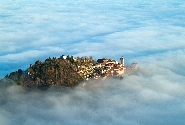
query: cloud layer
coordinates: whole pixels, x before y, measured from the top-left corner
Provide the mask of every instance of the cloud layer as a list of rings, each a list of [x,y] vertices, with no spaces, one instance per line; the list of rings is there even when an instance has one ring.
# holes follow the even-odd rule
[[[74,88],[51,88],[45,92],[37,90],[27,91],[18,86],[13,86],[6,88],[1,88],[0,95],[1,95],[0,102],[0,123],[4,125],[14,125],[12,124],[29,125],[33,124],[38,125],[42,125],[46,124],[51,125],[70,124],[68,125],[85,124],[111,124],[134,125],[146,125],[150,124],[165,125],[185,124],[185,103],[184,98],[185,94],[184,75],[178,72],[172,70],[157,60],[156,63],[150,64],[147,67],[144,65],[139,66],[137,71],[134,75],[128,76],[121,80],[117,79],[102,79],[95,81],[91,81],[81,84]],[[161,61],[165,62],[162,58]]]
[[[7,74],[20,68],[25,69],[32,63],[39,59],[43,60],[48,57],[59,56],[63,54],[78,56],[90,55],[97,59],[98,58],[106,57],[119,60],[119,57],[124,56],[127,65],[137,61],[138,69],[136,74],[127,77],[122,80],[111,79],[88,82],[84,87],[82,84],[75,88],[71,89],[61,89],[52,88],[44,93],[36,90],[33,92],[28,92],[17,86],[12,86],[8,88],[0,88],[0,124],[7,125],[12,125],[16,124],[25,125],[42,125],[47,124],[52,125],[69,124],[106,124],[141,125],[146,125],[150,124],[155,125],[172,125],[185,124],[185,104],[184,100],[185,92],[184,78],[185,74],[185,41],[185,17],[185,3],[183,0],[159,1],[156,0],[148,1],[139,0],[135,1],[131,0],[117,1],[101,1],[95,0],[75,1],[71,0],[67,1],[62,1],[58,0],[52,1],[44,0],[46,1],[26,1],[18,0],[14,1],[9,0],[0,2],[0,78],[3,78]]]
[[[52,57],[54,56],[58,57],[63,54],[68,54],[76,56],[92,55],[96,58],[107,57],[117,59],[124,54],[126,61],[139,56],[146,56],[149,54],[161,53],[168,51],[184,50],[185,46],[184,40],[185,38],[184,30],[185,25],[184,20],[184,1],[168,1],[163,2],[159,1],[127,1],[87,1],[51,1],[23,1],[18,0],[16,1],[7,0],[9,1],[2,1],[0,7],[1,14],[0,15],[0,28],[1,26],[0,35],[0,65],[2,66],[0,69],[0,76],[1,78],[11,71],[15,71],[19,68],[25,69],[30,63],[34,63],[38,59],[43,60],[48,57]]]

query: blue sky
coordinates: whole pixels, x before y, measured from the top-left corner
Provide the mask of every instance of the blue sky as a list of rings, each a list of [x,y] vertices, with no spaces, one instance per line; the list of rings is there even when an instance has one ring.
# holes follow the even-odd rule
[[[81,103],[85,107],[82,112],[78,106],[74,106],[74,112],[66,115],[75,118],[75,113],[81,114],[73,124],[87,122],[83,117],[83,113],[89,112],[89,117],[94,117],[94,119],[87,119],[94,123],[98,123],[99,118],[96,113],[100,109],[102,118],[111,119],[110,123],[119,124],[125,123],[135,125],[147,125],[151,122],[160,125],[177,124],[185,124],[184,118],[185,104],[183,100],[185,87],[184,83],[185,67],[185,13],[185,4],[184,0],[176,0],[167,1],[153,0],[149,1],[145,0],[117,0],[113,2],[109,0],[105,1],[101,0],[89,0],[81,1],[71,0],[67,1],[61,0],[56,0],[52,1],[46,0],[42,1],[8,0],[4,1],[0,0],[0,78],[2,78],[7,74],[20,68],[25,69],[38,60],[44,60],[49,57],[59,57],[63,54],[77,56],[92,56],[96,59],[106,57],[118,60],[123,55],[125,58],[125,63],[128,65],[134,62],[138,62],[138,74],[135,76],[130,76],[122,81],[105,81],[101,90],[94,90],[85,89],[80,87],[76,90],[77,94],[77,98],[91,100]],[[56,93],[52,93],[53,102],[52,109],[61,115],[70,111],[67,103],[63,102],[59,103],[57,99],[64,100],[74,103],[78,102],[77,100],[71,101],[74,98],[73,93],[59,97]],[[12,114],[1,107],[0,119],[5,125],[14,124],[7,120]],[[26,115],[32,114],[40,116],[43,124],[48,123],[47,119],[50,115],[44,115],[45,111],[41,109],[41,113],[32,112],[32,108],[34,109],[39,107],[31,107]],[[25,101],[27,96],[31,96],[31,99],[38,98],[31,95],[24,96],[22,100],[17,99],[16,93],[20,90],[16,88],[9,88],[6,92],[15,96],[15,101]],[[98,103],[94,113],[88,105],[95,97],[95,101],[102,100],[98,95],[104,93],[110,96],[110,101],[106,95],[102,95],[103,100]],[[126,89],[122,94],[123,89],[117,89],[110,84],[115,83]],[[37,118],[33,116],[31,117],[35,124],[41,124]],[[129,103],[121,101],[121,105],[112,102],[112,100],[118,101],[121,99]],[[20,106],[26,107],[31,106],[27,103]],[[19,114],[15,119],[19,125]],[[43,101],[50,103],[50,97]],[[61,123],[60,118],[52,120]],[[22,111],[19,107],[15,107],[17,111]],[[66,110],[62,109],[62,105],[66,106]],[[31,122],[25,119],[26,124]],[[110,106],[110,110],[106,111],[108,106]],[[130,98],[122,98],[128,95]],[[93,91],[98,94],[92,95]],[[137,113],[143,114],[140,117]],[[7,107],[11,108],[11,103]],[[103,121],[99,124],[107,123]],[[11,97],[9,102],[13,101]],[[52,111],[49,111],[53,117]],[[81,98],[80,94],[84,94]],[[126,117],[127,115],[133,119]],[[140,109],[135,108],[140,106]]]

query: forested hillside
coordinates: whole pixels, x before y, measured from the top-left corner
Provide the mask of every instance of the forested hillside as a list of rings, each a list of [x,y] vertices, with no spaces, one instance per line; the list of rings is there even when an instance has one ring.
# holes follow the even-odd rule
[[[37,87],[41,89],[44,89],[49,87],[50,86],[60,86],[71,87],[76,85],[83,81],[83,77],[78,74],[77,71],[79,65],[88,65],[90,61],[95,63],[94,59],[93,61],[91,56],[90,58],[87,57],[78,57],[74,60],[73,56],[67,56],[66,60],[62,57],[58,58],[52,57],[54,58],[49,58],[42,62],[39,60],[34,63],[36,64],[30,64],[30,67],[24,71],[20,69],[5,76],[6,77],[0,81],[3,82],[7,84],[17,84],[27,88]],[[87,60],[89,61],[84,61]]]

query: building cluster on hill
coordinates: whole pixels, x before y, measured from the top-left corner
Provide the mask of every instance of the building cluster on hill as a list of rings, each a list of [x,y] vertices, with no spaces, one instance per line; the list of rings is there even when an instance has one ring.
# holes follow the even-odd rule
[[[74,62],[78,62],[76,63],[77,68],[76,70],[79,75],[83,78],[87,80],[91,78],[98,79],[99,77],[103,77],[104,78],[109,76],[116,77],[122,77],[127,73],[129,73],[126,71],[132,70],[136,68],[137,63],[133,63],[130,67],[126,67],[124,64],[124,58],[123,55],[120,59],[120,62],[117,61],[112,59],[105,58],[99,59],[96,61],[92,61],[92,59],[90,58],[73,58]],[[63,55],[61,58],[67,60],[67,57]],[[84,63],[79,63],[79,62],[83,62]]]

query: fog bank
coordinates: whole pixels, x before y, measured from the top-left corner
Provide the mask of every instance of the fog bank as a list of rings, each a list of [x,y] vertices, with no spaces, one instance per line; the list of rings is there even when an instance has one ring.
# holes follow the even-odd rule
[[[174,0],[166,1],[152,0],[148,1],[142,0],[117,0],[113,1],[109,0],[104,1],[98,0],[92,0],[76,1],[72,0],[66,1],[57,0],[51,1],[47,0],[39,1],[6,0],[0,2],[0,79],[9,73],[15,71],[20,68],[24,70],[31,64],[38,60],[44,61],[46,58],[55,56],[59,57],[63,54],[77,56],[92,56],[97,59],[105,57],[118,60],[123,55],[125,58],[125,64],[129,65],[133,62],[138,62],[138,69],[135,74],[128,76],[121,80],[115,79],[108,79],[88,82],[80,85],[74,88],[51,88],[46,91],[33,90],[28,91],[18,86],[13,86],[6,88],[0,87],[0,125],[59,125],[63,124],[70,125],[80,125],[85,124],[92,125],[96,124],[119,125],[181,125],[185,124],[185,103],[184,99],[185,95],[185,55],[185,17],[185,4],[184,0]]]
[[[0,124],[7,125],[33,125],[31,124],[42,125],[46,124],[51,125],[59,125],[63,124],[74,125],[88,124],[92,125],[96,124],[121,125],[149,125],[147,124],[156,125],[169,125],[185,124],[185,104],[184,97],[185,95],[184,74],[179,73],[170,69],[166,62],[166,68],[162,62],[166,61],[162,59],[155,63],[146,65],[142,64],[138,65],[138,69],[135,74],[128,76],[123,79],[104,79],[94,80],[80,84],[74,88],[51,88],[46,91],[34,90],[28,91],[18,86],[13,86],[6,88],[0,88]],[[176,65],[173,62],[172,65]]]

